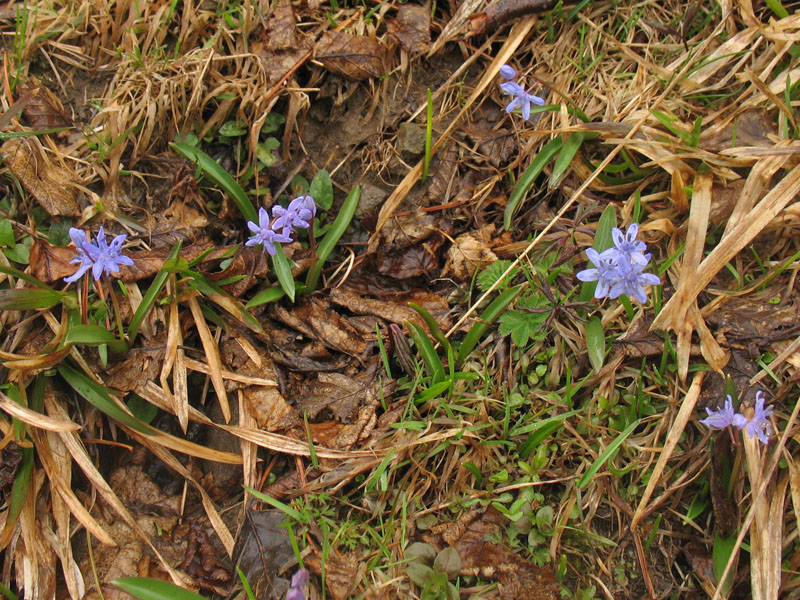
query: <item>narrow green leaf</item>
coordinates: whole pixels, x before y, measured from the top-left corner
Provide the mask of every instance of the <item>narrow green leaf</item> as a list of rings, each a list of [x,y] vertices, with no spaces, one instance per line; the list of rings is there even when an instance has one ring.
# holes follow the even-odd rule
[[[114,342],[116,339],[113,333],[100,326],[94,325],[76,325],[68,329],[64,339],[64,344],[82,344],[95,345]]]
[[[443,364],[434,347],[424,330],[418,325],[410,321],[406,321],[405,323],[425,365],[428,374],[434,384],[441,382],[445,379],[445,372]]]
[[[152,435],[156,430],[137,419],[121,408],[112,398],[107,389],[97,383],[68,365],[59,367],[58,372],[77,393],[107,416],[120,423],[145,434]]]
[[[18,598],[11,590],[1,583],[0,584],[0,591],[7,600],[18,600]]]
[[[261,291],[249,301],[246,303],[245,307],[249,309],[265,304],[277,301],[286,294],[282,287],[276,286]]]
[[[456,361],[460,365],[472,351],[488,329],[505,310],[510,303],[519,293],[522,289],[521,285],[505,290],[492,301],[475,322],[467,334],[459,349]]]
[[[453,384],[452,380],[449,379],[432,385],[415,396],[414,399],[415,404],[419,405],[424,403],[443,394],[452,388]]]
[[[307,277],[305,294],[309,294],[315,291],[318,280],[325,262],[332,252],[338,242],[349,226],[360,200],[361,194],[360,186],[356,186],[348,195],[343,204],[335,220],[330,229],[318,246],[317,251],[317,260],[313,267],[309,270]]]
[[[34,460],[34,448],[21,448],[22,459],[15,476],[10,499],[8,513],[5,524],[8,527],[14,524],[23,508],[27,497]]]
[[[245,486],[245,490],[259,500],[283,512],[291,518],[300,523],[307,523],[308,521],[307,517],[290,506],[278,500],[251,488]]]
[[[715,531],[714,542],[712,550],[712,566],[715,579],[719,582],[724,572],[726,566],[736,548],[736,535],[724,537]],[[722,587],[723,597],[726,597],[728,592],[732,586],[735,569],[732,568],[729,573]]]
[[[390,365],[390,361],[381,333],[380,326],[376,321],[376,338],[382,360],[387,377],[391,379],[392,375]]]
[[[111,583],[140,600],[205,600],[205,598],[195,593],[165,581],[157,579],[142,577],[129,577],[115,580]]]
[[[54,306],[60,303],[64,294],[55,290],[41,289],[15,289],[0,290],[0,310],[33,310],[47,308]]]
[[[591,481],[594,476],[610,457],[611,458],[640,423],[642,419],[638,419],[632,423],[613,440],[609,445],[592,464],[576,484],[579,489],[586,487]]]
[[[381,462],[366,483],[366,490],[369,491],[373,490],[381,477],[388,467],[395,454],[395,450],[393,448]]]
[[[562,147],[563,141],[560,136],[551,140],[546,144],[542,148],[526,169],[517,182],[515,187],[510,196],[504,212],[504,229],[509,230],[513,216],[537,178],[547,164],[552,160]]]
[[[236,569],[238,575],[244,591],[245,591],[248,600],[256,600],[254,593],[250,584],[245,574],[240,567],[237,566]]]
[[[550,189],[555,189],[561,182],[587,135],[585,132],[577,132],[570,135],[569,139],[564,143],[554,163],[553,168],[549,182]]]
[[[235,204],[246,221],[258,222],[257,212],[238,182],[214,160],[198,148],[181,143],[173,142],[170,146],[181,155],[196,163],[200,170],[210,179],[222,188]]]
[[[441,331],[435,319],[427,310],[413,302],[408,302],[409,306],[415,310],[420,315],[427,325],[433,337],[442,347],[446,349],[450,347],[450,342]]]
[[[53,290],[48,285],[32,276],[9,266],[0,265],[0,273],[4,273],[24,281],[42,289]]]
[[[605,354],[605,336],[602,322],[599,317],[595,316],[590,318],[586,324],[586,337],[587,351],[590,362],[595,372],[599,372],[603,365]]]
[[[290,260],[286,257],[281,244],[275,244],[276,254],[271,256],[273,267],[281,287],[292,302],[294,302],[296,290]]]
[[[308,195],[312,196],[319,207],[327,211],[331,209],[333,201],[333,187],[329,172],[324,169],[320,169],[314,177],[310,185]]]
[[[154,278],[152,283],[145,294],[130,323],[128,329],[128,337],[130,345],[134,345],[139,329],[144,319],[155,304],[156,300],[164,285],[169,274],[165,267],[176,260],[179,254],[181,248],[182,242],[178,241],[170,252],[160,270]]]

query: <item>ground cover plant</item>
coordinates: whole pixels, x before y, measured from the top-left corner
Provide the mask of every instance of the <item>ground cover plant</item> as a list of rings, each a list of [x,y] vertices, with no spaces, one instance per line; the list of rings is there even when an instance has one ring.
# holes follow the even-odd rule
[[[795,598],[800,596],[800,471],[798,467],[798,250],[800,20],[791,1],[542,2],[537,0],[82,2],[33,0],[0,8],[3,37],[0,148],[0,592],[7,598],[334,598],[394,599]]]

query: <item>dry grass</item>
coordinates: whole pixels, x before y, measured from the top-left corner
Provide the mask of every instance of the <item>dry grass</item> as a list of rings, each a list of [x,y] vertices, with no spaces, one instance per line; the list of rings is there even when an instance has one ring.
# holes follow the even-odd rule
[[[347,422],[349,445],[337,447],[321,422],[298,428],[261,429],[244,390],[288,385],[265,352],[267,335],[247,331],[235,302],[222,296],[210,300],[229,314],[223,326],[207,321],[199,294],[170,279],[169,296],[145,327],[163,327],[157,364],[135,393],[177,420],[179,433],[147,433],[109,422],[61,389],[48,387],[39,411],[29,405],[25,386],[66,358],[101,385],[93,349],[58,350],[68,324],[56,310],[6,311],[1,315],[5,380],[20,382],[21,398],[0,396],[2,442],[36,449],[30,489],[17,520],[3,512],[4,583],[32,598],[53,596],[61,582],[72,599],[97,585],[76,558],[76,531],[113,546],[111,511],[128,524],[161,567],[148,570],[191,588],[200,582],[160,546],[107,481],[84,437],[135,442],[163,461],[185,482],[182,501],[199,501],[218,548],[231,557],[251,500],[236,489],[221,501],[212,485],[175,454],[235,465],[247,487],[262,488],[280,456],[292,458],[280,467],[299,478],[282,498],[303,511],[322,503],[341,527],[336,558],[349,557],[344,538],[360,553],[349,576],[352,590],[332,597],[415,598],[419,591],[408,582],[403,546],[435,525],[457,522],[470,510],[540,492],[528,507],[552,507],[554,528],[536,554],[510,527],[494,532],[526,560],[547,555],[554,572],[563,563],[565,593],[598,597],[720,597],[726,593],[703,568],[721,528],[719,508],[703,487],[713,476],[711,435],[697,423],[698,409],[720,405],[727,375],[745,400],[757,386],[768,389],[777,434],[766,448],[747,437],[728,454],[739,470],[726,489],[735,508],[735,545],[728,568],[739,567],[733,597],[796,597],[800,487],[795,455],[800,336],[793,327],[800,183],[794,84],[800,80],[800,15],[781,18],[749,2],[670,2],[588,3],[568,19],[572,6],[523,18],[486,39],[464,39],[467,22],[444,29],[451,42],[428,57],[393,49],[385,78],[355,82],[335,77],[311,51],[323,32],[337,30],[394,43],[385,29],[398,3],[332,9],[316,1],[295,5],[297,49],[274,49],[266,32],[278,7],[260,3],[31,2],[25,19],[6,23],[3,109],[9,111],[5,132],[27,130],[11,109],[23,83],[39,76],[75,116],[76,129],[65,135],[37,138],[38,169],[57,164],[78,191],[82,211],[71,223],[118,222],[150,245],[150,218],[169,203],[157,187],[178,170],[168,142],[190,133],[214,141],[223,122],[241,121],[250,137],[228,170],[241,177],[255,164],[258,136],[271,110],[287,116],[281,148],[288,165],[332,166],[337,186],[391,181],[392,190],[377,208],[366,254],[381,254],[390,230],[410,207],[423,204],[427,215],[448,215],[437,227],[450,241],[489,222],[501,226],[510,170],[517,178],[550,138],[587,136],[565,177],[552,189],[535,185],[499,248],[514,257],[504,275],[543,264],[552,252],[566,263],[590,242],[602,208],[612,204],[626,226],[641,207],[641,232],[663,273],[663,295],[632,316],[617,302],[591,305],[608,335],[610,351],[598,373],[588,364],[584,321],[559,311],[548,337],[519,348],[492,329],[460,369],[476,378],[459,380],[450,399],[415,405],[410,387]],[[509,61],[560,109],[541,113],[528,125],[516,117],[493,123],[495,129],[514,126],[515,156],[500,162],[465,139],[503,100],[496,85],[498,68]],[[456,171],[421,185],[422,157],[403,167],[391,143],[401,121],[425,123],[424,87],[433,88],[433,170],[456,154]],[[470,282],[430,284],[456,308],[445,337],[457,342],[506,278],[479,294],[466,294]],[[581,410],[531,453],[532,475],[518,452],[529,435],[508,433],[574,408]],[[323,131],[319,141],[302,136],[319,118],[320,105],[329,108],[332,123],[345,106],[359,127],[375,133],[348,147],[348,131]],[[644,397],[655,412],[636,414],[637,426],[585,486],[578,481],[620,434],[622,414]],[[221,343],[237,335],[258,376],[227,369]],[[205,448],[185,438],[193,425],[226,432],[234,444],[225,450]],[[224,202],[211,208],[223,245],[235,237],[235,217]],[[305,557],[321,554],[321,525],[301,527]],[[30,196],[15,216],[16,233],[36,233]],[[484,589],[488,576],[462,580],[477,597],[504,597],[503,587]],[[148,284],[128,281],[125,311],[134,312]],[[777,328],[750,317],[769,305],[782,310]],[[256,172],[255,188],[289,185],[290,173],[280,172],[281,182]],[[441,54],[467,65],[441,73],[429,65]],[[359,249],[341,273],[345,281],[363,258]],[[189,373],[208,376],[195,399]],[[282,391],[271,408],[292,411]],[[688,515],[704,493],[709,508]],[[374,535],[347,533],[354,522]],[[34,334],[43,338],[34,353],[27,343]],[[126,411],[122,390],[110,399]],[[544,365],[546,374],[531,379],[536,365]],[[557,278],[553,290],[570,292]],[[441,6],[433,23],[444,26]]]

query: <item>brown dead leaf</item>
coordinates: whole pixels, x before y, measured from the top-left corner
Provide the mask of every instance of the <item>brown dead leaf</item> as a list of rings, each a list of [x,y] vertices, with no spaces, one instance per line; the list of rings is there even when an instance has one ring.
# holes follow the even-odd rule
[[[224,290],[236,298],[241,297],[245,292],[265,277],[269,269],[263,252],[249,247],[241,247],[234,255],[227,267],[223,271],[208,272],[201,268],[201,272],[211,281],[218,282],[234,278],[238,279],[224,286]]]
[[[361,570],[358,554],[353,552],[344,554],[330,553],[325,562],[325,584],[330,595],[333,600],[347,600],[358,584],[360,579],[359,574]],[[305,563],[309,570],[318,575],[322,575],[322,562],[318,553],[313,553],[304,558]]]
[[[314,298],[305,303],[295,307],[290,311],[280,306],[275,306],[275,316],[287,325],[299,331],[308,337],[321,343],[327,347],[351,355],[357,356],[363,354],[366,349],[366,343],[360,332],[351,324],[347,318],[332,310],[328,302]]]
[[[297,48],[296,23],[294,12],[291,3],[287,0],[281,0],[274,9],[267,23],[267,48],[273,51],[281,50],[285,50]]]
[[[767,111],[760,109],[750,109],[737,117],[735,121],[727,124],[722,131],[711,130],[711,134],[706,137],[701,137],[699,141],[699,147],[704,150],[716,152],[736,146],[737,147],[775,147],[771,137],[777,134],[777,128],[774,119]]]
[[[352,377],[341,373],[318,373],[316,381],[303,383],[295,393],[297,409],[301,412],[307,412],[310,418],[314,419],[324,410],[329,410],[338,422],[348,423],[352,422],[360,406],[379,406],[381,395],[385,398],[391,396],[394,389],[394,382],[384,382],[375,376],[375,367],[361,372]]]
[[[48,88],[33,78],[19,91],[23,93],[32,92],[31,99],[26,103],[23,114],[29,122],[31,127],[39,130],[72,126],[72,120],[65,110],[59,98]]]
[[[617,339],[614,343],[621,345],[625,355],[629,357],[638,358],[645,356],[653,356],[662,354],[664,346],[664,341],[663,337],[649,330],[652,323],[652,316],[646,316],[646,311],[640,311],[636,315],[624,334]],[[694,348],[694,354],[699,354],[699,348]]]
[[[251,586],[256,598],[283,598],[289,587],[290,574],[278,575],[294,558],[291,541],[284,523],[286,518],[285,513],[277,509],[257,510],[248,508],[243,524],[241,534],[237,541],[237,562]]]
[[[122,391],[134,391],[144,386],[150,381],[156,378],[160,370],[165,352],[163,340],[145,341],[158,346],[147,348],[134,348],[124,355],[124,359],[110,366],[107,372],[106,384],[112,388]]]
[[[356,80],[382,77],[385,73],[385,50],[375,39],[342,32],[326,31],[318,42],[315,51],[315,58],[321,62],[325,68],[334,73]]]
[[[466,281],[472,278],[475,272],[495,262],[498,258],[491,248],[512,241],[507,232],[500,236],[495,235],[496,227],[492,224],[487,224],[479,229],[467,232],[457,237],[447,252],[447,259],[442,273],[443,277],[451,276],[462,281]]]
[[[521,558],[501,545],[487,540],[502,536],[509,520],[491,506],[486,511],[477,510],[465,513],[457,521],[432,528],[431,535],[422,536],[425,541],[440,550],[446,545],[456,547],[462,559],[461,574],[498,579],[500,595],[504,600],[559,600],[559,587],[555,583],[555,576],[551,569],[539,567]]]
[[[431,42],[430,27],[430,10],[424,6],[408,4],[399,6],[397,17],[393,19],[387,19],[387,30],[400,44],[405,51],[412,55],[426,51],[429,47]]]
[[[738,526],[738,521],[736,507],[731,498],[728,494],[724,482],[724,471],[732,460],[731,445],[731,437],[726,430],[716,436],[716,441],[712,455],[710,474],[710,489],[715,525],[721,536],[727,536],[736,531]]]
[[[0,152],[6,165],[47,212],[53,216],[79,216],[81,212],[78,202],[78,188],[74,185],[78,176],[66,168],[52,162],[42,149],[41,144],[36,138],[12,138],[3,143]]]
[[[428,311],[435,318],[440,329],[446,330],[450,327],[449,306],[446,300],[438,295],[421,291],[375,294],[376,298],[371,298],[352,289],[344,287],[332,289],[329,297],[333,303],[348,309],[352,312],[361,315],[374,315],[387,321],[401,325],[409,320],[427,329],[424,321],[416,311],[409,307],[409,302],[413,302]]]
[[[517,137],[511,129],[498,127],[504,114],[497,107],[484,105],[479,118],[473,121],[466,129],[467,136],[476,146],[477,151],[494,167],[499,167],[507,163],[518,151]]]
[[[411,213],[394,218],[381,230],[382,243],[379,251],[374,256],[374,267],[379,273],[397,280],[402,280],[426,274],[439,266],[439,250],[446,238],[439,232],[447,229],[439,216],[421,211]]]

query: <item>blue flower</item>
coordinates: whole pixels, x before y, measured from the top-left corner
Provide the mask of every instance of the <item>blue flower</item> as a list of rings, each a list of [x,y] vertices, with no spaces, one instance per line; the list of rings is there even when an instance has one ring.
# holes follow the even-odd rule
[[[77,256],[70,262],[81,264],[75,274],[64,279],[67,283],[75,281],[91,268],[93,278],[98,281],[104,273],[118,273],[120,264],[130,266],[134,264],[131,258],[121,253],[121,247],[127,237],[125,234],[118,235],[112,241],[110,245],[106,242],[102,225],[97,233],[97,243],[93,244],[82,230],[70,227],[69,233],[71,240],[75,245],[78,252]]]
[[[258,224],[252,221],[248,221],[247,225],[254,235],[249,238],[245,245],[250,246],[261,244],[264,250],[271,255],[275,255],[277,251],[275,245],[276,242],[288,243],[292,241],[290,237],[283,232],[279,234],[270,227],[270,217],[268,212],[262,206],[258,212],[259,220]]]
[[[732,425],[741,430],[747,423],[747,419],[742,415],[734,411],[733,406],[733,402],[731,396],[727,394],[727,399],[724,404],[724,407],[714,410],[706,408],[709,417],[700,421],[700,422],[712,429],[722,429]]]
[[[303,591],[309,580],[309,572],[305,569],[300,568],[293,576],[290,583],[290,587],[286,595],[285,600],[306,600],[306,597]]]
[[[618,277],[612,284],[609,292],[608,297],[612,299],[624,294],[634,298],[640,303],[644,304],[647,300],[647,296],[644,285],[657,285],[661,283],[660,279],[656,274],[642,272],[646,266],[650,259],[650,254],[645,254],[645,264],[629,262],[626,265],[625,260],[630,261],[627,255],[618,255]]]
[[[644,255],[646,248],[646,244],[635,239],[638,233],[638,223],[632,223],[625,234],[617,227],[612,228],[612,238],[616,249],[620,256],[624,254],[628,256],[631,262],[642,265],[646,265],[648,261]]]
[[[500,75],[506,79],[511,79],[515,78],[517,74],[515,69],[511,65],[505,64],[499,68]]]
[[[286,209],[279,205],[273,206],[272,215],[275,220],[272,225],[272,229],[276,230],[282,230],[282,234],[287,236],[291,234],[295,228],[306,228],[310,227],[310,223],[316,213],[316,206],[312,196],[299,196],[291,201],[289,205]]]
[[[746,422],[746,430],[751,439],[757,436],[759,440],[765,444],[769,444],[769,437],[771,429],[771,424],[769,420],[773,413],[773,407],[764,408],[765,399],[762,391],[758,391],[756,395],[756,401],[753,416]]]
[[[610,248],[613,252],[605,251],[601,254],[592,248],[587,248],[586,253],[588,258],[595,267],[583,270],[577,273],[576,276],[579,280],[586,282],[597,281],[594,297],[599,299],[608,296],[612,285],[617,281],[618,277],[617,263],[618,259],[615,250]]]
[[[512,100],[506,107],[506,112],[510,113],[517,108],[521,108],[523,119],[528,120],[530,117],[530,109],[532,103],[542,107],[545,103],[544,99],[535,95],[529,93],[521,86],[517,82],[509,81],[500,85],[500,87],[505,93],[515,96]]]

